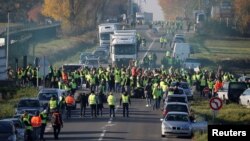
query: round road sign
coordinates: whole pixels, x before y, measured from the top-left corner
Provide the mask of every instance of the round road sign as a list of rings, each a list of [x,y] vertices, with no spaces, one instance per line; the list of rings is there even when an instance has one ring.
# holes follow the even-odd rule
[[[220,98],[216,97],[212,97],[214,98],[211,98],[209,104],[211,109],[214,110],[220,110],[222,108],[223,102]]]

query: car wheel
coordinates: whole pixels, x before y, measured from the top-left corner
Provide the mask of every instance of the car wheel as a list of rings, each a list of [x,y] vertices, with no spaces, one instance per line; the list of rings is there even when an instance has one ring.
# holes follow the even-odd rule
[[[166,137],[166,136],[162,134],[161,137]]]

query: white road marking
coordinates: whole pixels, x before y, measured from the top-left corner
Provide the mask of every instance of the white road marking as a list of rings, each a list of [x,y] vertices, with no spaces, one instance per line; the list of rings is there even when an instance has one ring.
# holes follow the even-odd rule
[[[110,118],[106,125],[100,129],[103,129],[101,134],[98,140],[98,141],[102,141],[104,136],[105,136],[107,130],[107,126],[108,127],[115,125],[116,124],[112,124],[113,118],[114,117],[110,117]],[[115,110],[115,114],[117,110],[118,110],[119,106],[120,105],[117,105]]]

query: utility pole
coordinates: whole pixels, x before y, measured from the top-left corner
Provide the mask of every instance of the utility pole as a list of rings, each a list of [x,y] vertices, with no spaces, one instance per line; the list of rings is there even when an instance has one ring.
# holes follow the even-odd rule
[[[10,12],[8,9],[7,14],[7,21],[8,19],[7,24],[7,38],[6,51],[6,72],[8,70],[9,56],[9,31],[10,17]]]

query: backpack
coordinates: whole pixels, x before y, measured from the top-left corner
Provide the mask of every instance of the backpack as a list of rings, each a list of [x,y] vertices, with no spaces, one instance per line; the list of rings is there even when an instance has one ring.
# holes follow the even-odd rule
[[[51,124],[54,125],[60,125],[59,116],[59,114],[57,114],[53,113],[51,119]]]

